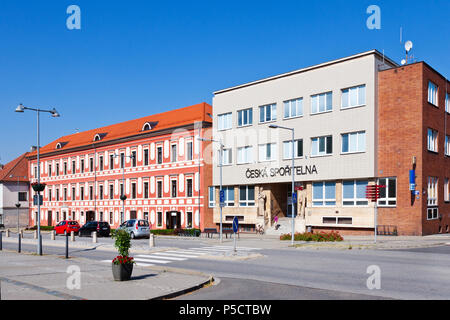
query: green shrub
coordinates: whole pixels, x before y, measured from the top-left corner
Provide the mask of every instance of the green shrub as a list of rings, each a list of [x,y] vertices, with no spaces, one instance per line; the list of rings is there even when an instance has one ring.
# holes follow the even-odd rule
[[[43,231],[50,231],[54,230],[54,226],[40,226],[40,230]],[[37,225],[35,225],[35,226],[27,228],[26,230],[37,230]]]
[[[111,234],[111,238],[115,240],[114,245],[114,246],[118,251],[120,256],[125,257],[127,257],[129,253],[129,250],[131,246],[131,238],[130,234],[126,231],[122,229],[117,229]]]
[[[294,240],[297,241],[305,241],[324,242],[328,242],[343,241],[343,237],[338,233],[340,232],[335,231],[327,232],[321,231],[317,233],[308,232],[302,233],[295,233],[294,236]],[[284,234],[280,236],[280,240],[291,240],[291,234]]]

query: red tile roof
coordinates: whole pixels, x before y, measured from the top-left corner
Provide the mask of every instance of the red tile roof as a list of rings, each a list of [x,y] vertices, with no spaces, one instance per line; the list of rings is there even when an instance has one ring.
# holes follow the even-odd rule
[[[26,157],[29,153],[24,153],[19,157],[6,164],[0,171],[0,182],[11,182],[9,181],[17,182],[17,177],[21,177],[19,179],[20,182],[29,182],[28,173],[28,165]],[[12,178],[9,176],[13,176]]]
[[[40,155],[56,151],[56,146],[60,143],[61,150],[65,150],[80,147],[93,145],[92,144],[97,133],[100,137],[102,142],[123,138],[160,130],[185,126],[200,121],[212,123],[212,119],[207,115],[212,113],[212,107],[208,104],[204,102],[195,105],[140,118],[119,123],[99,128],[64,136],[48,144],[40,149]],[[146,123],[150,123],[152,129],[148,131],[141,131]],[[28,153],[28,157],[36,156],[36,152]]]

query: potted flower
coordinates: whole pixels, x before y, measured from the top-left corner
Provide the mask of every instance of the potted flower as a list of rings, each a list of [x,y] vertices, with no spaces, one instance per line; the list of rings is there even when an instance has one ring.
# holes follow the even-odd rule
[[[119,255],[112,260],[112,271],[114,280],[119,281],[125,281],[130,279],[132,273],[134,261],[132,257],[129,256],[129,250],[131,246],[130,234],[126,231],[121,229],[117,229],[112,233],[112,237],[115,241],[114,246],[117,248]]]

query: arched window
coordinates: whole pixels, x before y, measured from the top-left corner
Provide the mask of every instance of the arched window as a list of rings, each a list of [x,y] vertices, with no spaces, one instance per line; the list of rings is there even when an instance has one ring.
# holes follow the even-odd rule
[[[152,129],[151,124],[147,122],[148,123],[145,123],[142,129],[142,131],[148,131]]]

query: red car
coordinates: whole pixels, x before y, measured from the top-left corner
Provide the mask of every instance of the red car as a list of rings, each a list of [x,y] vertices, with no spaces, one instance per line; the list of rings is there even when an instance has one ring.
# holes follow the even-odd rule
[[[57,234],[70,234],[73,230],[75,234],[78,234],[80,227],[79,223],[77,221],[69,220],[65,220],[60,222],[55,226],[56,235]]]

